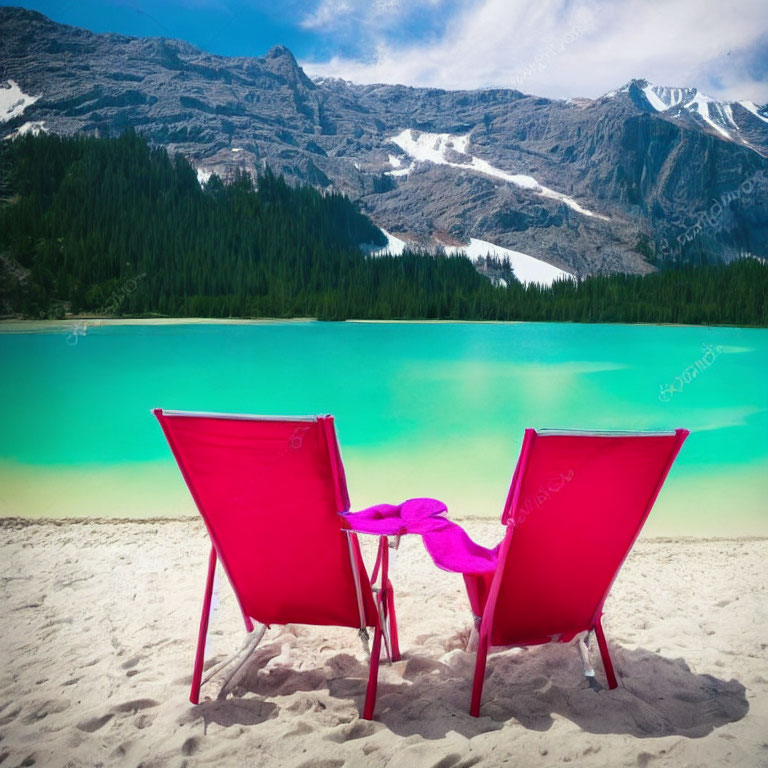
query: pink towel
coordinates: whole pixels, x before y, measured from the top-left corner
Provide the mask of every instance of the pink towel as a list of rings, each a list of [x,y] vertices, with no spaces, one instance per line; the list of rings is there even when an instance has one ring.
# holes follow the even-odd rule
[[[498,548],[488,549],[476,544],[460,526],[445,517],[447,509],[443,501],[427,498],[408,499],[399,505],[382,504],[373,506],[357,512],[342,513],[352,529],[359,532],[390,536],[396,536],[410,533],[421,535],[426,548],[437,567],[447,571],[468,574],[486,573],[495,571],[498,558]]]

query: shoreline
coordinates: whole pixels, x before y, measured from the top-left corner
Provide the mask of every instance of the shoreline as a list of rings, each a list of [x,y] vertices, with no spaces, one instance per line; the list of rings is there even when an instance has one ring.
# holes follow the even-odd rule
[[[607,326],[684,328],[710,329],[715,328],[736,328],[744,330],[767,330],[768,326],[749,325],[663,323],[649,323],[645,322],[629,323],[607,321],[603,322],[580,322],[571,320],[555,321],[527,320],[473,320],[451,319],[378,319],[350,318],[343,320],[322,320],[312,317],[278,318],[216,318],[194,317],[140,318],[109,318],[85,316],[78,316],[61,320],[41,319],[0,319],[0,333],[26,333],[53,331],[70,331],[79,324],[85,324],[88,328],[134,326],[218,325],[270,325],[316,323],[328,324],[333,323],[361,324],[436,325],[448,324],[475,325],[495,325],[554,324],[588,326],[592,327]]]
[[[20,320],[14,320],[6,319],[0,320],[0,333],[7,332],[30,332],[52,330],[58,330],[62,331],[72,330],[73,326],[84,323],[88,328],[132,326],[162,326],[189,325],[268,325],[275,324],[316,322],[316,318],[257,318],[253,319],[223,318],[108,318],[80,316],[62,320],[36,320],[32,319]]]

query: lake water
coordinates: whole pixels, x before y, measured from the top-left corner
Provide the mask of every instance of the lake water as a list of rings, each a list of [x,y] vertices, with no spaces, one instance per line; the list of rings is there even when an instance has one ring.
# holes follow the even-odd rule
[[[8,516],[174,516],[196,513],[150,408],[270,414],[335,414],[354,508],[424,495],[444,499],[453,517],[499,517],[525,427],[635,430],[685,427],[692,430],[645,529],[651,535],[768,535],[768,330],[756,329],[565,324],[363,323],[306,322],[235,324],[102,325],[74,335],[71,327],[0,332],[0,514]]]

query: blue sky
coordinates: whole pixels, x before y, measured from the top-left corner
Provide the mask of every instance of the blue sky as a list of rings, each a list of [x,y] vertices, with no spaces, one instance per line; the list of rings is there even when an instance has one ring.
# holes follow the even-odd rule
[[[508,87],[550,97],[597,96],[639,76],[661,85],[695,86],[715,97],[768,102],[768,15],[764,0],[479,0],[167,0],[42,0],[20,4],[40,11],[55,20],[101,32],[181,38],[216,54],[260,56],[278,42],[290,48],[310,75],[332,75],[360,82],[391,82],[449,88]]]

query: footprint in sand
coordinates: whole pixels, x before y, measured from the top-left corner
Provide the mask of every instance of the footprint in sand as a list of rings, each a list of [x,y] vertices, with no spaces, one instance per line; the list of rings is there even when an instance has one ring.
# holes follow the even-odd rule
[[[0,726],[8,725],[10,723],[20,714],[22,708],[18,707],[3,715],[0,719]]]
[[[198,751],[200,744],[200,739],[197,737],[188,737],[182,745],[181,750],[182,754],[186,756],[190,756],[194,754]]]
[[[154,714],[143,713],[138,715],[133,722],[134,725],[137,729],[142,730],[147,727],[151,726],[155,719]]]
[[[110,757],[120,760],[125,757],[129,750],[132,746],[134,742],[127,741],[120,744],[112,750]]]
[[[141,710],[159,706],[159,702],[152,699],[136,699],[118,705],[112,708],[112,713],[136,713]]]
[[[89,733],[94,733],[103,727],[116,715],[129,713],[136,715],[133,721],[133,725],[138,729],[143,729],[151,725],[155,719],[153,714],[148,713],[141,711],[159,706],[159,702],[152,699],[136,699],[119,704],[112,708],[111,711],[101,716],[87,719],[78,723],[76,727],[80,730]]]
[[[23,722],[27,724],[32,724],[45,718],[50,714],[58,714],[68,709],[71,704],[69,700],[64,699],[58,700],[47,700],[36,703],[32,711],[23,718]]]
[[[97,718],[92,718],[78,723],[76,727],[80,730],[89,733],[94,733],[105,725],[112,719],[113,715],[111,714],[107,714]]]

